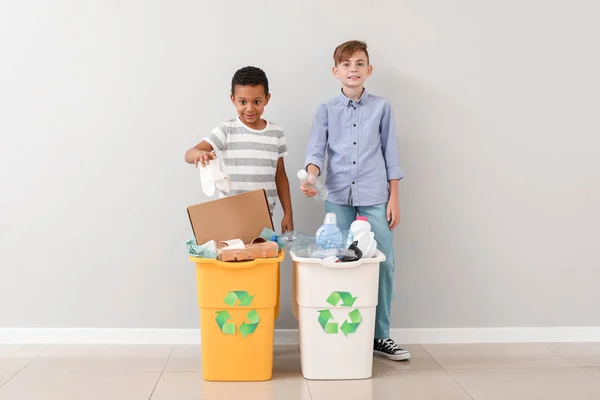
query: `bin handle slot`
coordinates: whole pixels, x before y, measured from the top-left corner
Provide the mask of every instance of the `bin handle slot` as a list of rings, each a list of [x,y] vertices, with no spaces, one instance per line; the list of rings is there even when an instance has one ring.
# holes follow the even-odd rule
[[[251,268],[264,263],[272,263],[276,262],[279,263],[283,261],[284,257],[284,252],[280,251],[278,258],[269,258],[257,259],[249,261],[237,262],[223,262],[216,259],[207,259],[190,256],[190,260],[196,263],[210,264],[220,268],[239,269]]]
[[[292,252],[292,259],[297,262],[307,262],[311,263],[318,264],[325,267],[335,269],[347,269],[359,267],[364,264],[367,263],[377,262],[380,263],[386,260],[385,255],[378,250],[375,257],[370,259],[361,259],[357,261],[349,262],[340,262],[326,261],[321,259],[311,258],[302,258],[295,256]]]

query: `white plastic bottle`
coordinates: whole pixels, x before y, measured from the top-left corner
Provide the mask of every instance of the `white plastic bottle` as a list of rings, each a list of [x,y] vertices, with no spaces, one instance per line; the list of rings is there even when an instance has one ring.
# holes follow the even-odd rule
[[[320,227],[316,233],[316,241],[318,246],[322,249],[338,249],[342,247],[343,236],[341,231],[337,226],[337,217],[335,213],[327,213],[324,220],[324,224]]]
[[[371,224],[368,222],[368,218],[364,216],[358,216],[354,222],[350,225],[350,230],[353,236],[353,240],[357,241],[357,246],[362,252],[364,258],[370,258],[374,256],[376,252],[377,248],[377,242],[374,237]]]
[[[364,216],[357,216],[356,220],[352,223],[350,227],[350,231],[355,235],[359,232],[370,232],[372,228],[370,223],[368,222],[368,218]]]
[[[314,184],[307,182],[309,175],[307,171],[303,169],[298,171],[297,176],[299,178],[303,185],[308,186],[312,186],[316,189],[318,193],[314,198],[319,201],[327,201],[328,191],[316,178]]]

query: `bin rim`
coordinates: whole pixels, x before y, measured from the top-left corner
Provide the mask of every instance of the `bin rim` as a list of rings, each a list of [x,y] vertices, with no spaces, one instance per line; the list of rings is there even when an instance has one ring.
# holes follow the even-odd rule
[[[284,260],[285,256],[285,252],[281,250],[277,258],[265,258],[257,259],[249,261],[233,262],[224,262],[217,259],[205,258],[196,257],[192,256],[189,257],[191,261],[197,264],[199,263],[211,265],[215,267],[233,269],[240,269],[251,268],[262,264],[273,263],[280,263]]]
[[[294,252],[290,250],[290,256],[294,262],[299,262],[311,264],[317,264],[326,267],[334,269],[348,269],[358,267],[364,264],[373,263],[380,263],[386,260],[385,256],[380,250],[376,250],[375,257],[366,259],[367,258],[361,258],[360,260],[352,262],[335,262],[325,261],[324,259],[316,258],[305,258],[296,256]]]

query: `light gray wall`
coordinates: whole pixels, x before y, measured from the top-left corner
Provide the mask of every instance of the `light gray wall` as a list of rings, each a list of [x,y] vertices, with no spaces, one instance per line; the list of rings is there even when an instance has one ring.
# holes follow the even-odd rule
[[[186,257],[184,242],[191,234],[185,207],[206,200],[201,193],[197,171],[183,163],[184,151],[202,139],[216,123],[235,115],[227,96],[232,73],[241,66],[257,65],[268,71],[273,97],[265,116],[285,127],[291,154],[286,161],[291,182],[297,229],[311,233],[321,223],[322,205],[301,197],[293,173],[301,166],[311,118],[319,102],[336,94],[339,87],[330,74],[332,49],[343,40],[358,38],[368,41],[375,70],[367,88],[389,99],[395,108],[405,180],[401,184],[402,223],[396,238],[398,272],[393,313],[393,328],[600,325],[600,265],[597,246],[600,222],[600,123],[597,115],[600,104],[598,4],[591,1],[479,1],[473,0],[339,1],[108,1],[37,1],[0,3],[0,172],[0,327],[82,327],[197,328],[198,323],[193,266]],[[290,262],[282,264],[282,312],[277,327],[295,328],[290,301]]]

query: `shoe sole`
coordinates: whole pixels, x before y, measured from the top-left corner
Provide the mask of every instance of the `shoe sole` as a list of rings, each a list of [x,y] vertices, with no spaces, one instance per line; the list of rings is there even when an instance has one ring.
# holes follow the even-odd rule
[[[388,359],[394,361],[405,361],[410,359],[411,357],[410,353],[408,352],[396,355],[391,355],[387,353],[380,351],[375,350],[373,351],[374,355]]]

